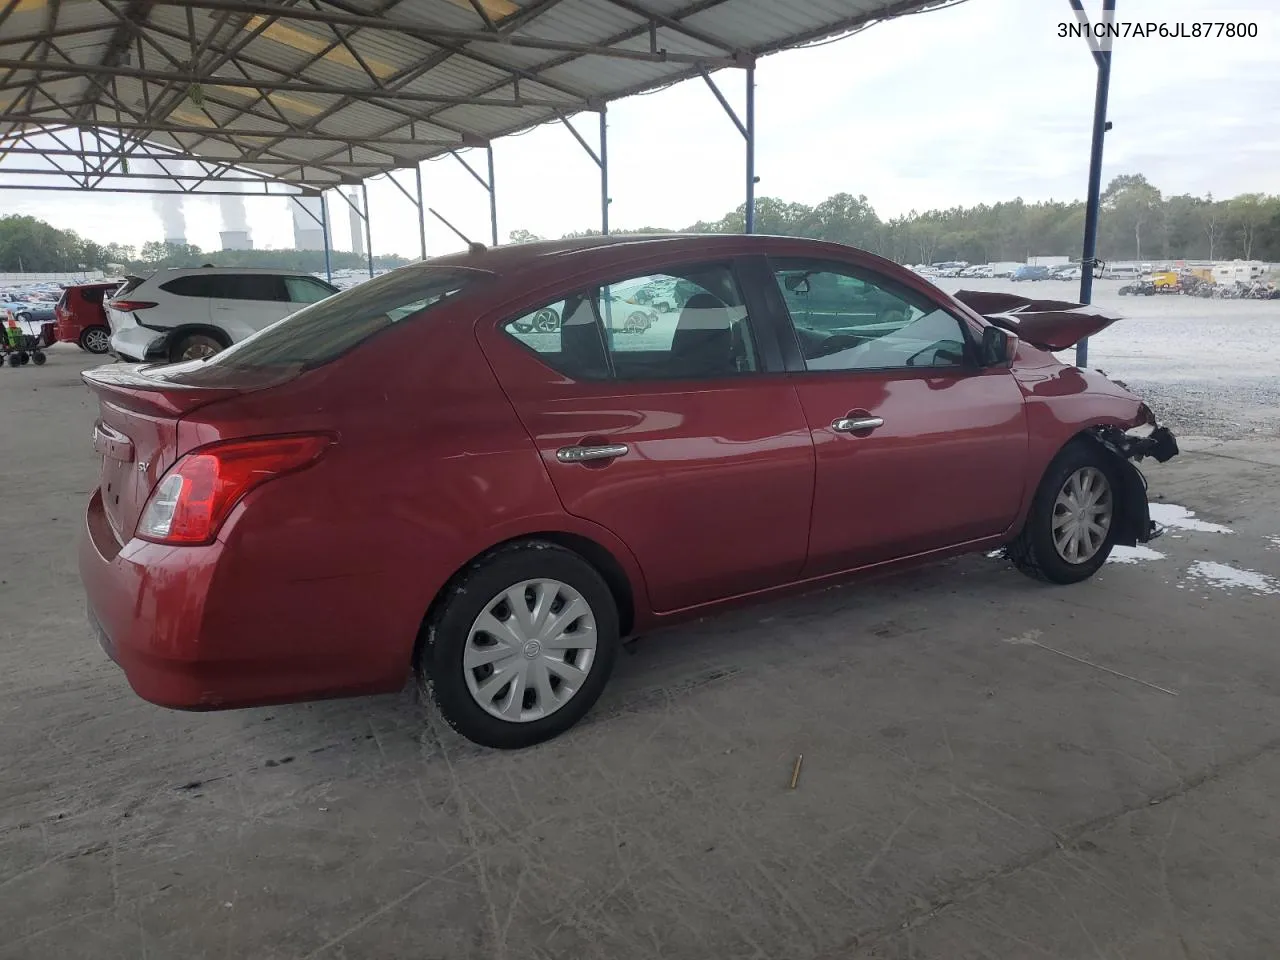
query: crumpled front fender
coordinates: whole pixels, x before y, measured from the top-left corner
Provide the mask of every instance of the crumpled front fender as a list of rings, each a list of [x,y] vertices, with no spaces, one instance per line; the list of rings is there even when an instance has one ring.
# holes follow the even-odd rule
[[[1094,441],[1112,456],[1120,488],[1118,494],[1120,508],[1115,540],[1117,544],[1130,546],[1156,539],[1164,530],[1151,520],[1145,477],[1135,463],[1149,456],[1162,463],[1177,455],[1179,451],[1175,437],[1167,427],[1156,427],[1146,436],[1135,436],[1113,427],[1097,427],[1089,432]]]

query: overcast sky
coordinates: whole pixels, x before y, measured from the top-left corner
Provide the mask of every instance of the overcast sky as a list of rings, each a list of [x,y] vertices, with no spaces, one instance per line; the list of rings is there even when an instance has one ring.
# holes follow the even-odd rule
[[[812,204],[836,192],[865,193],[882,218],[916,210],[1010,199],[1074,199],[1085,192],[1095,71],[1085,40],[1058,38],[1058,24],[1072,18],[1067,0],[969,0],[951,8],[884,23],[837,42],[767,57],[757,68],[757,166],[759,194]],[[1258,23],[1257,39],[1180,40],[1152,38],[1119,40],[1115,46],[1104,182],[1118,173],[1141,172],[1166,193],[1231,194],[1280,191],[1280,0],[1118,0],[1118,19],[1149,21],[1229,20]],[[612,104],[608,112],[613,226],[681,226],[718,217],[743,201],[743,140],[701,80]],[[600,224],[597,168],[569,133],[557,125],[495,143],[501,236],[520,227],[548,237]],[[160,220],[147,197],[4,192],[0,210],[33,214],[101,242],[143,243],[163,236]],[[475,239],[488,240],[488,196],[452,158],[423,166],[428,202]],[[418,255],[416,213],[392,185],[370,182],[374,250]],[[292,222],[284,199],[250,199],[249,223],[257,247],[292,246]],[[188,240],[216,250],[220,220],[215,200],[185,200]],[[743,74],[724,70],[714,75],[735,107],[743,102]],[[429,252],[446,252],[459,244],[442,226],[428,223]],[[346,216],[336,217],[334,247],[351,249]],[[595,142],[595,114],[576,120],[586,140]],[[470,155],[483,170],[483,152]],[[1100,4],[1085,0],[1092,17]]]

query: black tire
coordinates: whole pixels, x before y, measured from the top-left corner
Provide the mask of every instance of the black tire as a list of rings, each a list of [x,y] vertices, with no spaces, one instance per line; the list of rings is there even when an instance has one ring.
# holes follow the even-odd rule
[[[38,366],[45,364],[47,357],[42,351],[36,351],[31,354],[32,361]]]
[[[606,583],[594,567],[572,551],[545,541],[524,541],[496,549],[473,563],[451,582],[428,616],[415,668],[423,690],[429,690],[447,723],[458,733],[477,744],[502,749],[521,749],[553,738],[577,723],[597,700],[611,674],[619,645],[619,623],[616,603]],[[595,654],[583,684],[569,700],[545,718],[523,722],[506,721],[493,716],[480,706],[469,690],[462,661],[471,629],[478,616],[503,590],[522,581],[540,578],[555,579],[575,589],[588,604],[597,629]]]
[[[177,363],[212,355],[224,349],[228,344],[221,338],[211,333],[197,331],[185,334],[175,339],[169,347],[169,362]]]
[[[81,334],[78,340],[78,344],[81,349],[96,355],[106,354],[109,349],[109,329],[99,326],[93,326],[85,329]]]
[[[1088,441],[1076,440],[1066,446],[1051,463],[1038,487],[1025,524],[1019,535],[1007,548],[1008,559],[1023,573],[1035,579],[1056,584],[1070,584],[1080,582],[1094,575],[1105,563],[1111,552],[1121,520],[1120,486],[1108,453]],[[1096,468],[1109,484],[1111,520],[1102,545],[1088,560],[1074,564],[1064,558],[1055,547],[1052,530],[1056,500],[1068,478],[1086,466]]]
[[[16,352],[12,352],[7,355],[7,362],[10,367],[18,367],[22,362],[20,355]]]

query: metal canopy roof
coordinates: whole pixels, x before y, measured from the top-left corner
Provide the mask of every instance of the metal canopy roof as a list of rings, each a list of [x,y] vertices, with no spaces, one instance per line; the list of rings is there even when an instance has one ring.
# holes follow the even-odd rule
[[[170,174],[196,187],[206,180],[246,180],[309,193],[393,170],[583,111],[604,111],[606,102],[726,67],[749,67],[761,55],[853,30],[875,21],[942,6],[956,0],[285,0],[0,0],[0,158],[11,158],[0,172],[21,174],[33,165],[17,160],[25,154],[67,169],[79,189],[91,188],[106,176],[129,175],[126,156],[201,160],[199,172]],[[62,148],[28,139],[43,132]]]

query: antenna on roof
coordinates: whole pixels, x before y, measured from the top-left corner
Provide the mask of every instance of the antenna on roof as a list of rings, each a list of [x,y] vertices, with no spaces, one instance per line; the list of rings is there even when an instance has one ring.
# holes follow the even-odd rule
[[[468,251],[473,254],[482,253],[487,250],[486,246],[481,243],[472,241],[456,227],[443,216],[433,208],[428,208],[429,212],[433,215],[467,244]]]

